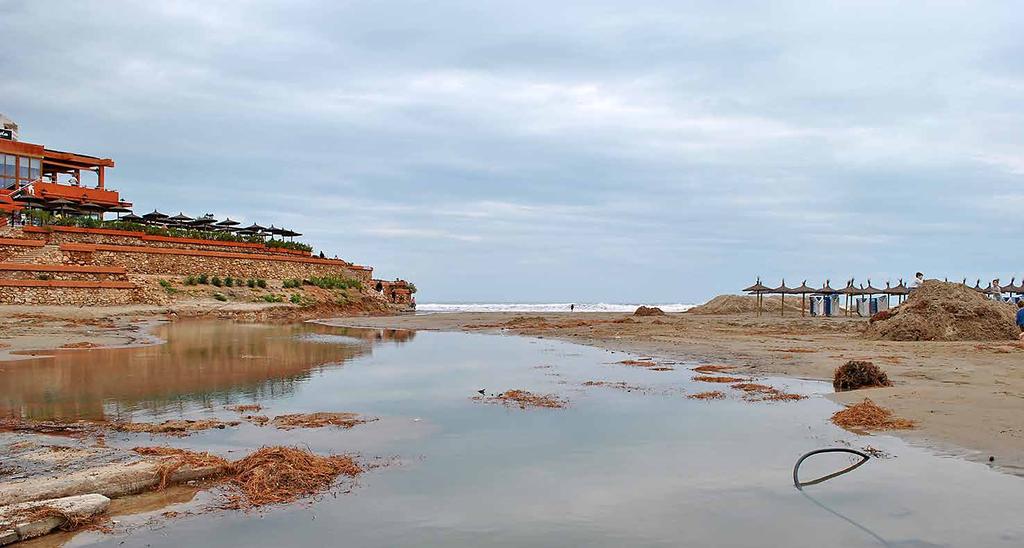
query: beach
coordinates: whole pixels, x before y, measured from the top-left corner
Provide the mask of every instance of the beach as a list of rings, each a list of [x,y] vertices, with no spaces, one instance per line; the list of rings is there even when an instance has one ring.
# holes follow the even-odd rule
[[[785,316],[670,314],[643,318],[623,313],[561,313],[527,314],[493,312],[344,317],[314,320],[337,326],[490,333],[554,339],[663,360],[734,366],[736,374],[831,381],[835,369],[849,360],[871,360],[887,373],[894,386],[830,394],[829,398],[844,405],[868,398],[917,424],[914,429],[892,432],[913,442],[981,462],[1019,474],[1024,470],[1024,430],[1018,417],[1024,401],[1024,372],[1019,366],[1024,348],[1009,342],[903,342],[868,340],[862,335],[869,322],[861,318],[821,318]],[[154,325],[196,315],[196,310],[141,306],[135,307],[81,308],[5,307],[0,359],[11,360],[62,348],[119,347],[160,343],[148,333]],[[220,311],[221,316],[246,318],[266,307],[253,304]],[[18,367],[10,362],[2,367]]]
[[[912,441],[978,462],[987,462],[994,456],[993,465],[1019,474],[1024,472],[1024,431],[1019,414],[1024,405],[1024,370],[1020,366],[1024,348],[1009,342],[902,342],[866,340],[862,335],[868,324],[865,318],[759,317],[749,314],[719,316],[682,314],[638,318],[627,314],[577,314],[451,313],[327,320],[329,324],[428,330],[496,332],[557,339],[667,360],[686,360],[735,366],[735,372],[751,375],[772,375],[831,381],[835,369],[849,360],[871,360],[885,370],[895,386],[836,393],[829,397],[842,404],[856,403],[867,397],[917,424],[916,428],[893,433]]]

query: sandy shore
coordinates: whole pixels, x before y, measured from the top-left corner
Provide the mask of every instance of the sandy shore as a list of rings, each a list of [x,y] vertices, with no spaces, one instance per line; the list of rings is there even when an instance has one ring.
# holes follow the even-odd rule
[[[1024,350],[1012,344],[988,343],[885,342],[862,339],[865,320],[785,317],[671,315],[660,317],[635,318],[626,314],[532,314],[512,328],[504,325],[518,315],[505,313],[443,314],[339,318],[323,321],[338,325],[480,332],[500,332],[561,339],[583,344],[670,360],[688,360],[737,366],[737,371],[753,375],[777,375],[830,381],[835,368],[850,359],[868,359],[885,368],[895,386],[833,395],[839,403],[851,403],[867,397],[918,423],[918,428],[897,435],[984,463],[994,456],[996,466],[1024,475]],[[155,343],[147,328],[161,321],[202,314],[201,302],[196,310],[159,307],[66,308],[58,307],[0,307],[0,360],[19,359],[20,355],[68,346],[124,346]],[[218,309],[222,317],[245,316],[266,307],[258,304],[236,304],[241,310]],[[10,362],[0,368],[17,366]]]
[[[866,340],[861,336],[867,320],[842,318],[756,317],[749,315],[715,316],[672,314],[661,317],[633,317],[623,314],[529,314],[529,320],[513,327],[502,325],[520,315],[505,313],[455,313],[408,316],[328,320],[337,325],[435,330],[500,331],[522,335],[553,338],[659,358],[735,365],[738,371],[754,375],[775,375],[831,381],[834,369],[849,359],[870,359],[887,371],[895,386],[835,394],[832,398],[841,403],[857,402],[866,397],[919,424],[917,428],[896,434],[911,440],[983,463],[994,457],[996,467],[1021,475],[1024,469],[1024,349],[1010,343],[944,342],[895,342]],[[631,322],[615,322],[629,316]]]

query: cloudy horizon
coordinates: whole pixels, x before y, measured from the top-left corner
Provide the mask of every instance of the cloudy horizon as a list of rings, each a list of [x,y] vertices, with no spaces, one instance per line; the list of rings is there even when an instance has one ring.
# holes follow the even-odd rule
[[[758,274],[768,283],[872,278],[877,286],[921,270],[934,277],[1021,278],[1012,258],[1024,205],[1024,42],[1018,37],[1024,13],[1011,3],[749,3],[592,2],[488,4],[465,2],[111,2],[0,2],[0,30],[5,38],[0,63],[0,112],[20,123],[22,140],[116,160],[107,181],[142,211],[206,213],[293,228],[319,250],[374,267],[376,276],[414,280],[420,302],[696,302],[749,285]]]

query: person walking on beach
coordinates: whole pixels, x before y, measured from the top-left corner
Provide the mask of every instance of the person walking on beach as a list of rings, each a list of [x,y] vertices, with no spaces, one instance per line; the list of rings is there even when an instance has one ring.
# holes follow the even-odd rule
[[[574,312],[575,305],[574,304],[570,304],[570,312]]]

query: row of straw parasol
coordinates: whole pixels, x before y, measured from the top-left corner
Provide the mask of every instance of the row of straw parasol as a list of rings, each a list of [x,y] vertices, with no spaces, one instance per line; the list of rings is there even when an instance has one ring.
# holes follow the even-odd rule
[[[801,295],[801,314],[806,316],[806,296],[811,295],[831,296],[836,295],[845,295],[846,315],[849,315],[856,297],[863,296],[887,295],[896,297],[899,303],[903,302],[911,291],[900,278],[898,285],[892,286],[890,282],[886,282],[886,288],[875,288],[869,278],[866,285],[855,286],[853,278],[849,280],[846,286],[840,289],[833,289],[830,285],[830,280],[826,280],[825,284],[820,288],[813,288],[808,286],[805,279],[800,286],[791,288],[786,286],[785,278],[779,287],[771,288],[763,285],[759,276],[756,283],[744,289],[744,292],[753,294],[757,297],[758,315],[762,313],[764,295],[781,295],[780,315],[785,315],[785,295]],[[988,287],[982,287],[979,278],[974,287],[969,286],[965,277],[960,284],[971,289],[990,296],[1002,294],[1017,295],[1024,295],[1024,278],[1021,284],[1016,284],[1016,278],[1012,278],[1010,284],[998,288],[990,283]]]
[[[259,235],[267,235],[294,238],[303,234],[289,229],[272,226],[265,227],[255,223],[246,227],[239,227],[240,223],[229,218],[218,220],[210,214],[194,218],[181,213],[171,216],[155,210],[140,216],[134,214],[128,203],[124,202],[113,205],[102,205],[86,201],[78,202],[62,198],[45,198],[26,193],[15,198],[17,201],[27,204],[31,207],[66,215],[96,215],[102,218],[103,213],[117,213],[117,220],[155,226],[229,232],[244,236]]]
[[[757,297],[758,315],[762,313],[764,295],[781,295],[780,315],[785,316],[785,295],[801,295],[801,315],[806,315],[806,299],[808,295],[819,295],[823,296],[842,295],[846,296],[846,314],[849,315],[854,299],[859,296],[889,295],[897,297],[902,302],[910,291],[901,278],[898,285],[893,286],[888,281],[885,288],[874,287],[869,279],[867,285],[856,286],[853,279],[849,280],[846,286],[840,289],[832,288],[828,279],[821,288],[815,288],[808,286],[805,279],[799,287],[788,287],[784,279],[779,287],[772,288],[763,285],[759,277],[755,284],[745,288],[744,292],[753,294]]]
[[[303,235],[287,228],[278,228],[273,225],[265,227],[255,223],[246,227],[239,227],[240,223],[229,218],[218,220],[211,214],[193,218],[181,213],[170,216],[155,210],[140,216],[131,214],[119,217],[121,221],[132,222],[157,226],[187,228],[202,230],[231,232],[240,235],[254,235],[265,234],[290,238]]]

